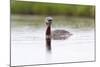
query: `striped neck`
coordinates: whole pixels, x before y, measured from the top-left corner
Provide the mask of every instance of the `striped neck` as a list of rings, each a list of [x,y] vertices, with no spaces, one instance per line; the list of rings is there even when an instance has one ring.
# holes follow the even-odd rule
[[[46,31],[46,35],[51,35],[51,25],[48,25]]]

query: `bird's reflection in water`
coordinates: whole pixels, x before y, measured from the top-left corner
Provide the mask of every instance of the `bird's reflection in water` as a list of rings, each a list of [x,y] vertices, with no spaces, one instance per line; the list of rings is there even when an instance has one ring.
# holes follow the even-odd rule
[[[46,38],[46,46],[47,52],[51,53],[51,38]]]

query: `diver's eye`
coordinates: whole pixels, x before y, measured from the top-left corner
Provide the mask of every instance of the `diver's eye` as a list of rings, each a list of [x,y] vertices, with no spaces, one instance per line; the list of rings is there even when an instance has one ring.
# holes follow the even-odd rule
[[[51,19],[47,21],[53,21]]]

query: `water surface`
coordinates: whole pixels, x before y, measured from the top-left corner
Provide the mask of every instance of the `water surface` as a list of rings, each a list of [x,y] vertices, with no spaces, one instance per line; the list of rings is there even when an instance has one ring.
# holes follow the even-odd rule
[[[94,41],[95,43],[94,36],[94,19],[90,18],[83,18],[75,17],[57,16],[53,16],[54,20],[53,18],[52,30],[61,29],[67,30],[68,31],[72,33],[73,35],[69,38],[65,40],[52,40],[51,44],[52,50],[51,48],[51,53],[48,53],[46,49],[45,33],[46,27],[44,20],[46,16],[40,16],[34,15],[36,16],[26,15],[12,15],[11,18],[11,65],[15,66],[16,65],[27,65],[41,64],[54,63],[71,62],[88,61],[93,61],[95,56],[94,55],[94,45],[95,47]]]

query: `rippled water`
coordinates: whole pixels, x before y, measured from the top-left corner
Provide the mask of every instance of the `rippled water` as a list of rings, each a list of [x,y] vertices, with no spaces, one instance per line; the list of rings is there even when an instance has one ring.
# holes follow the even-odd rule
[[[93,61],[95,58],[94,52],[95,48],[94,31],[94,19],[86,18],[71,17],[59,16],[53,16],[54,20],[52,26],[52,30],[60,29],[64,29],[72,33],[73,35],[67,39],[65,40],[52,40],[51,44],[52,50],[51,48],[51,53],[48,53],[46,49],[45,38],[45,34],[46,26],[44,21],[45,17],[46,16],[40,16],[20,15],[15,15],[11,16],[11,65],[15,66],[18,65],[28,65],[41,64],[54,63],[71,62],[88,61]]]

